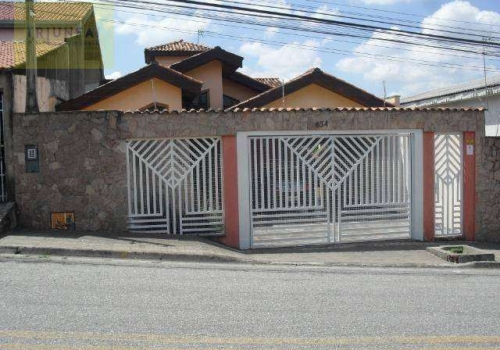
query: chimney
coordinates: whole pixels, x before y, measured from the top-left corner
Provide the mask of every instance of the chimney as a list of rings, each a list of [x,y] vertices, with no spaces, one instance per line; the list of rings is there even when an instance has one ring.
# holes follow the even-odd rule
[[[399,95],[394,95],[385,98],[385,101],[395,106],[396,107],[400,107],[400,100],[401,96]]]

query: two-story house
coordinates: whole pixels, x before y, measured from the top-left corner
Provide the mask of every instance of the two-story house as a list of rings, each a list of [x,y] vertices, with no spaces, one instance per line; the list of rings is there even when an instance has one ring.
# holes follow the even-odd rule
[[[56,104],[79,96],[97,87],[104,78],[101,52],[93,5],[89,3],[67,2],[36,2],[34,6],[35,32],[35,48],[37,60],[37,98],[40,112],[54,111]],[[6,151],[9,147],[9,139],[3,136],[9,135],[9,129],[12,124],[13,113],[24,113],[26,104],[26,77],[25,73],[26,53],[26,10],[24,2],[0,2],[0,122],[1,128],[0,135],[0,201],[6,200],[9,186],[5,182],[6,176],[5,161]]]
[[[242,67],[243,57],[217,47],[213,48],[181,40],[145,49],[146,66],[134,72],[107,83],[77,98],[60,104],[57,110],[134,110],[163,109],[168,110],[195,109],[219,109],[257,107],[375,107],[389,105],[379,98],[342,80],[325,73],[316,67],[283,85],[278,78],[254,78],[237,71]]]

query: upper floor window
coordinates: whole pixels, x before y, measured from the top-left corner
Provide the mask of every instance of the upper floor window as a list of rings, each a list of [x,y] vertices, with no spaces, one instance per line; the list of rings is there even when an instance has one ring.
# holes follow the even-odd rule
[[[210,108],[209,91],[210,90],[204,90],[198,97],[196,102],[195,100],[195,104],[196,108],[201,109],[208,109]]]
[[[240,101],[236,99],[226,95],[223,95],[223,108],[226,109],[231,107],[239,103]]]

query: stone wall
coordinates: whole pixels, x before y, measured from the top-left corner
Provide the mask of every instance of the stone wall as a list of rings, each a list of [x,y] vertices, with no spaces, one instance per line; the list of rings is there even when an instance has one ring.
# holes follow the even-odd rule
[[[347,109],[343,110],[242,111],[228,112],[140,114],[113,112],[75,112],[43,113],[36,115],[15,115],[13,123],[13,143],[10,169],[16,184],[15,195],[21,213],[20,222],[26,226],[44,229],[49,227],[50,212],[65,211],[75,211],[77,229],[118,231],[126,229],[127,204],[125,140],[135,138],[152,138],[233,135],[238,131],[344,130],[421,129],[425,131],[448,132],[476,131],[477,147],[477,171],[482,160],[481,148],[484,137],[484,113],[479,111],[366,110]],[[40,173],[32,174],[25,171],[25,145],[37,144],[40,151]],[[480,199],[477,213],[486,216],[484,207],[494,204],[489,197]],[[491,222],[480,217],[478,221],[478,229]],[[478,180],[489,175],[478,171]]]
[[[477,185],[477,203],[478,233],[477,240],[484,241],[500,242],[500,137],[486,137],[483,141],[483,161],[479,170],[479,176],[480,180]]]

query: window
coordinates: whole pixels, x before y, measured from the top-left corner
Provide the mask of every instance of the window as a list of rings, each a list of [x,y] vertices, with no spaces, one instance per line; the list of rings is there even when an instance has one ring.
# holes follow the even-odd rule
[[[140,111],[147,111],[151,112],[156,111],[169,111],[169,105],[164,104],[160,103],[151,103],[142,108],[140,108]]]
[[[195,99],[193,103],[193,107],[196,109],[209,109],[210,107],[210,101],[209,94],[209,90],[204,90],[206,91],[202,91],[200,95]]]
[[[223,108],[226,109],[231,107],[239,103],[240,101],[236,99],[226,95],[223,95]]]

